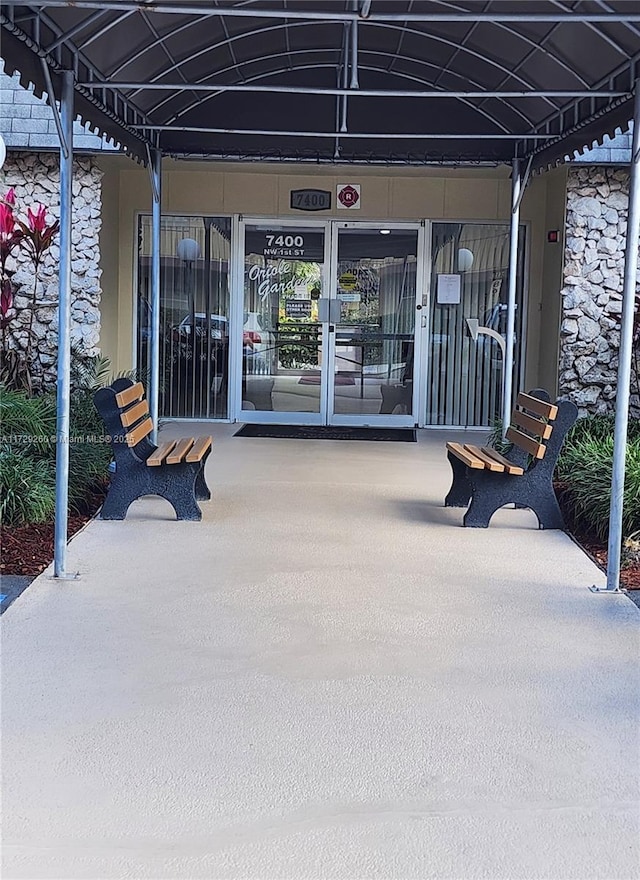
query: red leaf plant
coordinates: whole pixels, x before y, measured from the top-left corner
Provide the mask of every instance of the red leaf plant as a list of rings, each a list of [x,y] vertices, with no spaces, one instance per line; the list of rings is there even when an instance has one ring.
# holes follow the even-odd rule
[[[7,193],[4,198],[0,198],[0,271],[2,275],[2,281],[6,276],[6,261],[13,250],[23,242],[24,234],[19,223],[16,219],[14,212],[15,200],[15,192],[12,187]]]
[[[0,327],[3,331],[10,321],[8,314],[13,305],[13,291],[11,282],[9,278],[3,278],[0,282]]]
[[[58,219],[48,225],[46,221],[46,206],[40,205],[35,213],[29,208],[27,212],[28,224],[18,221],[24,237],[24,242],[32,257],[36,271],[36,273],[44,255],[51,245],[54,237],[60,228]]]
[[[23,233],[23,243],[30,254],[34,264],[34,286],[30,308],[30,314],[28,330],[27,345],[25,356],[28,364],[30,362],[33,340],[33,324],[37,301],[37,288],[39,267],[46,252],[51,246],[53,238],[59,229],[59,221],[55,220],[49,225],[46,221],[46,207],[40,204],[34,213],[29,207],[27,211],[27,225],[19,220],[18,223]]]
[[[27,209],[27,218],[26,223],[15,215],[16,200],[15,191],[11,187],[4,197],[0,197],[0,330],[2,330],[2,357],[5,365],[11,364],[11,384],[19,384],[31,390],[30,362],[33,342],[33,324],[37,301],[38,272],[43,259],[59,229],[59,220],[47,224],[47,208],[42,205]],[[14,304],[15,288],[12,279],[13,272],[7,269],[7,260],[17,247],[24,250],[32,260],[34,268],[34,288],[29,306],[30,312],[26,350],[22,357],[16,351],[8,352],[4,331],[11,321],[9,315]],[[3,368],[1,378],[6,378],[6,372]]]

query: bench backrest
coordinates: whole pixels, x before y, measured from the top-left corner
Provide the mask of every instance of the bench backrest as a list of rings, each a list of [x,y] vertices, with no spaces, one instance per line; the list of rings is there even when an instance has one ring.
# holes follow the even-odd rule
[[[144,388],[142,383],[122,378],[114,381],[112,385],[98,390],[94,396],[94,402],[104,422],[111,439],[113,451],[116,456],[129,449],[135,452],[138,457],[145,459],[151,450],[155,448],[147,439],[153,430],[153,423],[149,413],[149,407],[144,395]]]
[[[506,438],[512,443],[534,458],[539,460],[543,458],[546,452],[546,443],[552,435],[555,420],[558,414],[558,406],[525,393],[521,393],[517,395],[516,406],[512,415],[512,424],[507,431]]]
[[[115,401],[120,411],[120,419],[123,427],[127,429],[126,438],[128,447],[135,446],[152,432],[153,424],[149,414],[149,408],[148,403],[144,396],[144,387],[140,381],[115,394]]]

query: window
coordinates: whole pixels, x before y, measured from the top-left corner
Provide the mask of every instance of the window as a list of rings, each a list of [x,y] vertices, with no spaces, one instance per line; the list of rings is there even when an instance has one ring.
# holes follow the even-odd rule
[[[159,412],[161,417],[184,418],[226,418],[228,411],[229,313],[229,274],[231,223],[230,218],[162,216],[161,223],[160,316],[160,391]],[[138,251],[138,296],[137,363],[147,384],[150,373],[151,310],[150,305],[151,216],[141,216],[139,220]]]

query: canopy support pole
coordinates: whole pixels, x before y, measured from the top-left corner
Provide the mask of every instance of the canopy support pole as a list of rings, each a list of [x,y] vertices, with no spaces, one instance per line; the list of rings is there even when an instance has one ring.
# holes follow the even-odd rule
[[[344,48],[342,74],[342,85],[343,89],[347,89],[348,76],[349,50],[348,35],[345,28],[344,41]],[[342,95],[340,133],[347,133],[347,105],[348,99],[346,93]]]
[[[68,151],[63,125],[57,105],[56,101],[48,65],[45,58],[41,56],[40,60],[47,88],[47,92],[48,102],[52,111],[56,128],[60,142],[61,152],[62,156],[66,159]]]
[[[514,158],[512,162],[510,236],[507,318],[505,355],[503,365],[502,434],[504,439],[510,424],[512,407],[513,391],[513,377],[515,334],[515,321],[518,257],[520,204],[521,198],[522,181],[520,171],[520,159]]]
[[[351,64],[350,89],[359,89],[358,74],[358,19],[354,19],[351,23]],[[354,11],[358,11],[358,0],[354,0],[353,5]]]
[[[59,275],[58,336],[56,440],[56,476],[55,499],[54,554],[54,577],[64,579],[68,577],[66,569],[67,561],[70,399],[70,369],[71,365],[70,320],[72,240],[73,123],[74,117],[74,85],[73,72],[64,70],[60,74],[62,85],[61,100],[60,189],[60,252]],[[50,94],[50,104],[55,105],[55,96]]]
[[[608,544],[607,584],[605,588],[592,587],[593,592],[619,593],[623,530],[623,498],[625,475],[633,342],[633,331],[640,236],[640,78],[635,84],[633,141],[631,155],[629,205],[625,257],[625,267],[620,335],[619,363],[617,381],[616,407]]]
[[[151,273],[150,284],[151,337],[150,343],[151,357],[150,393],[149,397],[150,413],[153,423],[152,442],[157,443],[160,373],[160,288],[161,226],[161,177],[162,153],[157,149],[152,152],[150,169],[152,186],[152,199]]]

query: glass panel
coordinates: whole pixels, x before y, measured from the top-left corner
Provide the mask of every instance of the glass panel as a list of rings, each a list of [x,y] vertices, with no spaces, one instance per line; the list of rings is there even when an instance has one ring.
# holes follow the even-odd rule
[[[159,412],[162,417],[185,418],[227,418],[229,327],[229,271],[231,222],[229,218],[164,216],[161,220],[160,362],[160,391]],[[140,217],[138,256],[138,310],[137,363],[147,385],[150,372],[150,307],[151,217]]]
[[[339,231],[337,295],[340,302],[340,320],[336,327],[336,354],[332,380],[334,390],[334,413],[339,414],[412,414],[414,336],[415,330],[417,230],[372,230],[346,229]]]
[[[271,225],[247,225],[245,229],[245,258],[242,405],[243,410],[321,413],[321,324],[319,318],[319,301],[322,296],[322,281],[324,257],[324,231],[302,227]]]
[[[465,426],[489,426],[500,414],[503,367],[501,350],[498,342],[485,334],[479,334],[476,341],[472,339],[466,325],[466,318],[477,318],[480,325],[497,331],[505,337],[508,287],[509,242],[510,233],[508,225],[435,223],[433,227],[427,415],[426,424]],[[520,231],[514,362],[514,389],[519,390],[523,310],[524,226]],[[446,279],[437,280],[440,275],[453,275],[460,279],[459,291],[456,282],[446,291]]]

